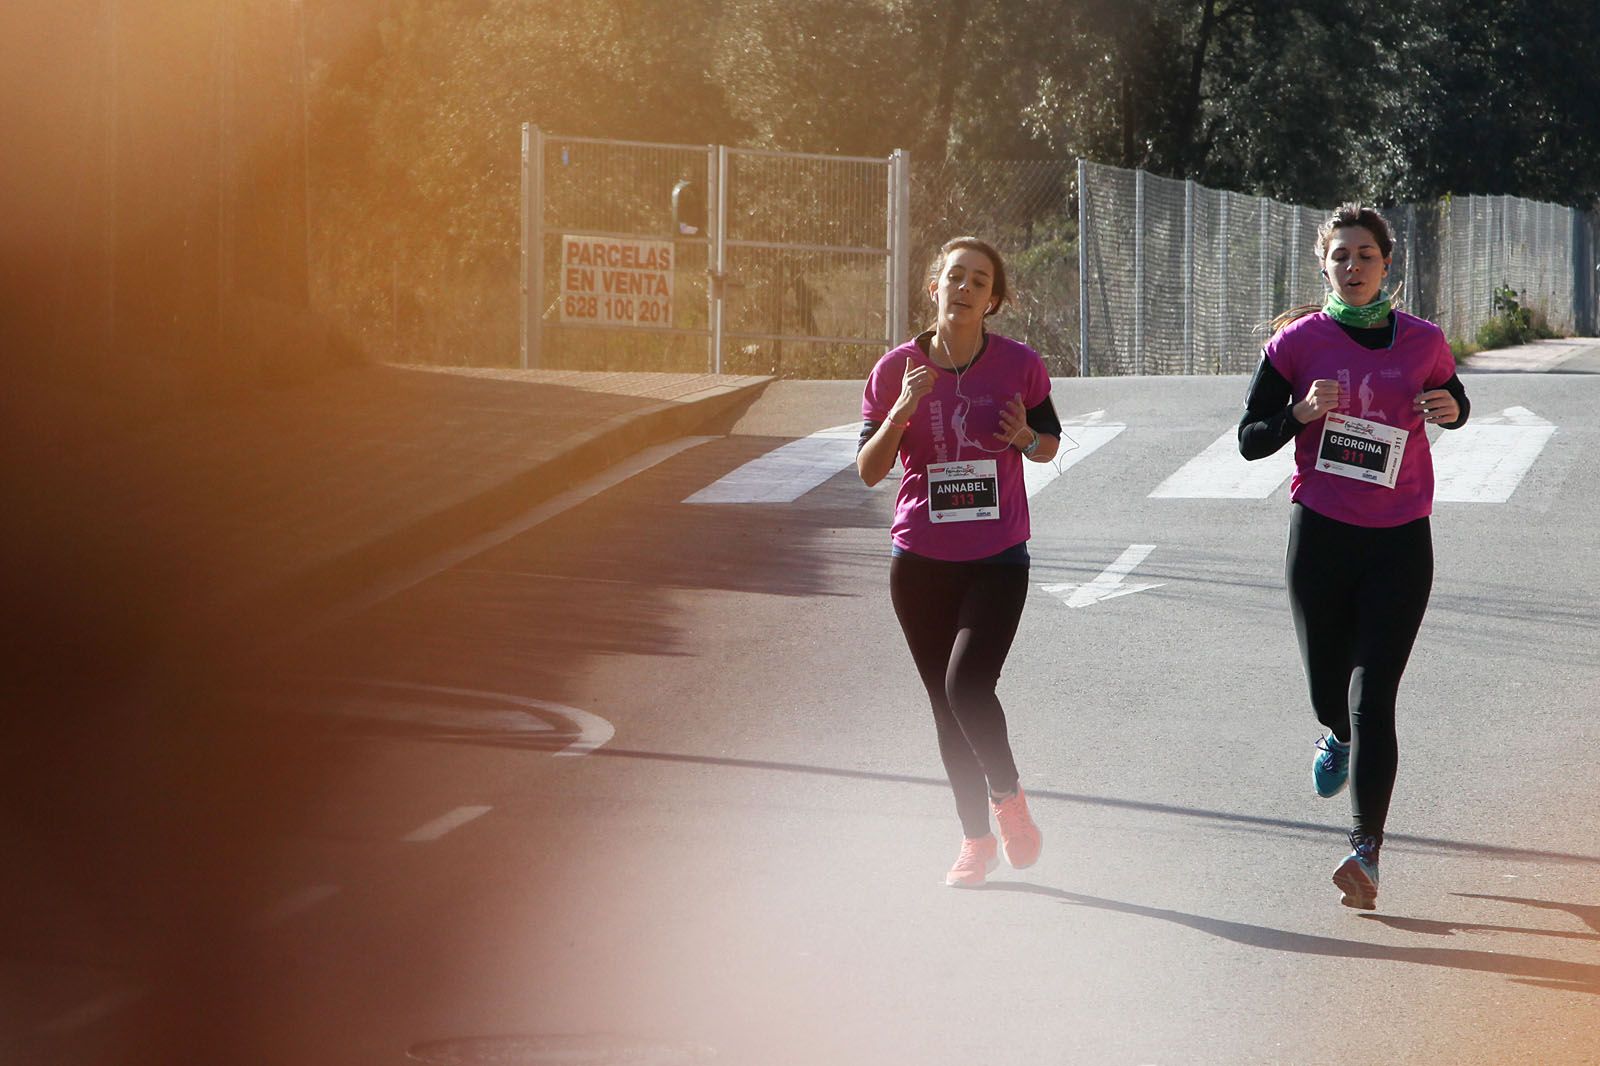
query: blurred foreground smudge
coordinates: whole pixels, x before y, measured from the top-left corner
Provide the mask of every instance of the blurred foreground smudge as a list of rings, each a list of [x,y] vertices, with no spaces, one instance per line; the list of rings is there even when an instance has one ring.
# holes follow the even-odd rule
[[[5,436],[0,495],[9,502],[0,593],[6,607],[0,666],[7,698],[0,742],[0,840],[7,872],[0,886],[0,930],[9,967],[22,975],[58,970],[92,973],[110,989],[134,986],[148,992],[117,1015],[118,1046],[103,1050],[116,1063],[232,1062],[241,1047],[263,1047],[271,1026],[253,1015],[251,989],[265,962],[246,917],[259,908],[259,873],[270,866],[274,821],[283,817],[289,794],[315,793],[315,772],[301,742],[283,722],[253,720],[221,696],[246,670],[238,653],[249,627],[209,633],[189,616],[197,591],[176,579],[169,546],[190,516],[176,503],[155,518],[123,509],[119,485],[148,475],[135,430],[104,417],[105,405],[70,389],[21,387],[0,397]],[[22,1061],[59,1061],[62,1048],[35,1034],[40,1045],[21,1048]],[[193,572],[212,572],[227,560],[210,559]]]

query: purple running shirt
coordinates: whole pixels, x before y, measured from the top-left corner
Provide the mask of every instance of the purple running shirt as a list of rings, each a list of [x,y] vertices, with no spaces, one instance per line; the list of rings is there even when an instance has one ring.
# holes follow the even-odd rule
[[[942,561],[966,561],[990,557],[1027,540],[1031,534],[1021,452],[993,436],[1000,428],[1000,416],[1007,401],[1020,393],[1025,410],[1041,404],[1050,393],[1050,379],[1043,359],[1031,347],[990,332],[979,357],[959,374],[938,366],[934,389],[923,397],[899,443],[899,459],[905,470],[899,489],[891,532],[892,542],[902,550]],[[998,477],[998,519],[935,523],[929,515],[929,465],[972,460],[995,460]],[[907,360],[934,366],[913,339],[881,356],[866,383],[862,404],[863,418],[881,424],[900,394]]]
[[[1394,343],[1388,349],[1368,349],[1347,335],[1326,313],[1319,311],[1296,320],[1273,337],[1263,349],[1268,362],[1289,382],[1295,401],[1304,397],[1315,379],[1338,380],[1343,392],[1340,414],[1405,430],[1406,438],[1396,483],[1392,489],[1316,469],[1326,419],[1320,418],[1301,429],[1295,439],[1295,470],[1290,483],[1290,498],[1328,518],[1365,527],[1393,527],[1432,514],[1434,474],[1425,421],[1412,402],[1420,392],[1441,387],[1455,374],[1454,358],[1440,328],[1425,320],[1396,310]]]

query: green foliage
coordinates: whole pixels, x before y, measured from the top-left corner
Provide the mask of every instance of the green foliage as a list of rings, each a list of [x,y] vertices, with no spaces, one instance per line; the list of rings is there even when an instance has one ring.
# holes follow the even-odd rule
[[[637,0],[612,4],[585,4],[582,14],[559,0],[397,0],[379,30],[379,55],[356,79],[327,87],[318,102],[318,140],[335,146],[318,166],[317,208],[320,301],[360,330],[368,344],[396,358],[455,363],[508,363],[515,357],[518,334],[520,126],[524,120],[564,134],[702,143],[746,135],[704,64],[699,30],[720,5],[713,0]]]
[[[933,96],[925,79],[891,76],[899,50],[890,41],[924,46],[931,40],[927,23],[909,3],[890,0],[727,0],[699,52],[708,62],[712,78],[725,90],[732,115],[751,131],[744,143],[783,150],[878,155],[916,146]]]
[[[1522,304],[1519,293],[1505,283],[1493,292],[1493,316],[1479,328],[1476,339],[1478,350],[1507,347],[1525,344],[1532,340],[1554,337],[1554,333],[1537,318],[1533,309]]]
[[[1580,204],[1600,197],[1600,127],[1592,119],[1600,88],[1600,6],[1589,0],[1425,0],[1394,5],[1365,0],[1333,5],[1309,0],[956,0],[390,0],[370,58],[341,64],[313,85],[315,251],[318,298],[373,337],[389,337],[416,358],[502,363],[514,356],[518,291],[518,127],[530,121],[555,134],[691,144],[719,143],[874,156],[909,147],[915,162],[981,171],[984,161],[1087,158],[1301,203],[1417,200],[1449,193],[1509,193]],[[1069,284],[1041,262],[1017,264],[1030,289]]]

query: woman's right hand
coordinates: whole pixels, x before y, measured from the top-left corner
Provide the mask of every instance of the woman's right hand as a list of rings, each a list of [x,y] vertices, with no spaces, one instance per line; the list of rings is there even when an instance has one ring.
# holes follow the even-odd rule
[[[1337,409],[1340,405],[1340,387],[1338,381],[1331,379],[1318,379],[1313,381],[1304,399],[1294,405],[1292,413],[1297,420],[1304,424],[1308,424]]]
[[[908,359],[903,374],[902,391],[889,413],[889,420],[899,423],[907,421],[914,415],[923,397],[932,391],[936,382],[936,372],[931,366]]]
[[[858,472],[866,485],[873,486],[887,476],[895,464],[903,433],[916,411],[922,398],[933,390],[936,380],[936,370],[925,364],[919,364],[908,358],[903,371],[902,390],[873,436],[858,450],[856,460]]]

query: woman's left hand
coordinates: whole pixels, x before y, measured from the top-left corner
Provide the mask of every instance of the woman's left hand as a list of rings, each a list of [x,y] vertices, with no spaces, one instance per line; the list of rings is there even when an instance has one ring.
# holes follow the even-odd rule
[[[1026,423],[1026,412],[1020,393],[1007,401],[1000,415],[1001,429],[994,434],[996,438],[1020,450],[1026,448],[1033,440],[1037,434]]]
[[[1433,424],[1446,425],[1457,421],[1460,416],[1459,404],[1449,391],[1442,389],[1421,392],[1414,402],[1416,410],[1423,415],[1425,422]]]

